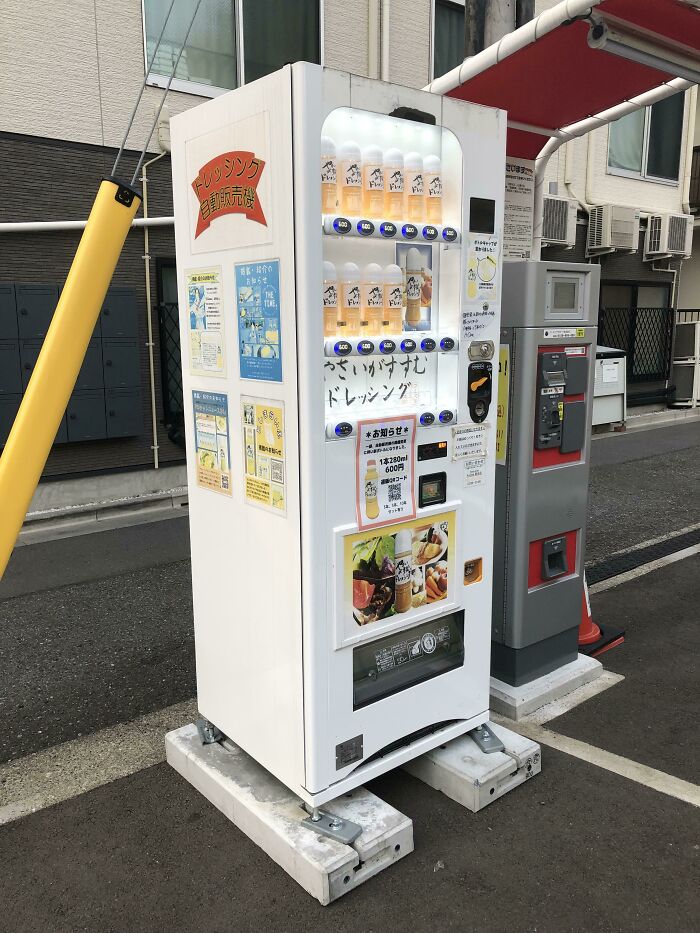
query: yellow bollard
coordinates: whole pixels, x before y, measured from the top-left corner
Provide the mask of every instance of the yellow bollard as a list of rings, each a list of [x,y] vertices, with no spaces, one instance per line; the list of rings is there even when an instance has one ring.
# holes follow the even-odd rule
[[[108,288],[133,219],[141,203],[140,195],[127,185],[110,178],[102,181],[29,383],[0,460],[0,579],[4,573],[73,389]]]

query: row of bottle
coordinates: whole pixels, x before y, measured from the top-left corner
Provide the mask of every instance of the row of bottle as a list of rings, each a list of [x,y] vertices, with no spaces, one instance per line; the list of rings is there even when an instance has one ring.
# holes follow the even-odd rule
[[[361,272],[356,263],[346,262],[338,274],[332,262],[324,262],[323,303],[324,337],[340,335],[348,337],[394,335],[402,333],[404,318],[408,327],[415,327],[421,320],[421,307],[430,305],[432,293],[432,279],[429,272],[421,268],[421,257],[418,249],[412,248],[407,255],[405,272],[400,266],[392,264],[383,268],[376,263],[369,263]]]
[[[398,149],[391,148],[384,151],[373,145],[361,150],[355,142],[349,141],[337,146],[331,138],[323,136],[321,140],[321,169],[322,213],[327,214],[339,213],[343,215],[389,220],[427,221],[434,224],[442,223],[442,179],[440,159],[433,154],[423,158],[418,152],[410,152],[405,155]]]

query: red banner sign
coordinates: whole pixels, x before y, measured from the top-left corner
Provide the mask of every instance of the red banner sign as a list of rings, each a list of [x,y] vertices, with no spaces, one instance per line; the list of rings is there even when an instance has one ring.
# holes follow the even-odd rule
[[[248,151],[232,151],[217,156],[201,168],[198,175],[192,183],[192,187],[199,202],[199,210],[195,238],[208,228],[213,220],[226,214],[243,213],[249,219],[266,226],[267,222],[261,206],[257,187],[266,163]]]

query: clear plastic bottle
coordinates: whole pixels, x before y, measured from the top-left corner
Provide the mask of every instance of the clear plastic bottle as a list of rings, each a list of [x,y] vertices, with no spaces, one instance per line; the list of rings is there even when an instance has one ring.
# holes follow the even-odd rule
[[[381,267],[375,263],[370,263],[363,269],[361,288],[362,313],[361,318],[361,334],[368,336],[381,336],[382,330],[384,303],[383,274]]]
[[[391,220],[399,220],[403,219],[404,201],[404,159],[400,150],[393,148],[385,151],[383,163],[384,179],[384,219]]]
[[[395,598],[394,607],[397,613],[402,613],[408,611],[412,604],[412,535],[410,530],[400,530],[395,537]]]
[[[384,299],[383,332],[387,335],[400,335],[402,331],[404,295],[404,281],[402,269],[398,265],[392,264],[386,267],[384,271]]]
[[[340,211],[343,215],[358,216],[362,213],[362,177],[361,154],[359,146],[351,140],[338,146],[338,175]]]
[[[382,150],[376,146],[368,146],[363,150],[362,159],[363,193],[363,216],[377,219],[382,217],[384,210],[384,194],[383,161]]]
[[[423,283],[422,262],[421,255],[418,249],[412,247],[407,251],[406,262],[406,323],[410,328],[414,328],[421,322],[421,292]]]
[[[423,160],[419,153],[411,152],[406,154],[404,162],[405,212],[406,219],[416,222],[422,220],[425,214],[425,205],[423,177]]]
[[[441,160],[436,155],[430,155],[425,157],[423,164],[424,171],[425,213],[426,220],[434,224],[442,224],[442,196],[443,192],[442,179]]]
[[[345,325],[344,330],[344,336],[358,336],[360,331],[361,294],[360,283],[360,269],[355,263],[349,262],[343,265],[340,277],[341,308],[338,322],[343,321]]]
[[[326,261],[323,264],[323,320],[325,337],[333,337],[338,333],[339,325],[338,282],[335,266],[332,262]]]
[[[379,477],[376,465],[376,460],[372,459],[367,461],[367,468],[364,480],[365,502],[365,510],[367,518],[371,520],[376,519],[379,515],[378,492]]]
[[[337,173],[337,158],[335,142],[329,137],[321,136],[321,157],[320,166],[322,209],[322,214],[336,214],[338,196]]]

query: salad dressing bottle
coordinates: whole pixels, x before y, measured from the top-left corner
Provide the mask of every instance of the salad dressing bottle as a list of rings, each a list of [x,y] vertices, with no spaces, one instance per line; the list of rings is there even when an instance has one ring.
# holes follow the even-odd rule
[[[380,218],[383,214],[384,204],[384,188],[382,150],[376,146],[368,146],[362,152],[362,171],[363,211],[366,217]]]
[[[362,209],[362,179],[361,154],[359,146],[351,140],[340,146],[338,150],[338,162],[339,176],[340,208],[341,213],[350,216],[359,216]]]
[[[424,174],[423,178],[425,194],[426,219],[433,224],[442,224],[442,185],[441,162],[437,156],[430,155],[424,158]]]
[[[412,534],[410,530],[402,530],[397,533],[395,539],[395,601],[394,606],[397,613],[407,612],[412,606]]]
[[[416,222],[422,220],[425,212],[424,201],[423,166],[423,160],[418,152],[410,152],[405,157],[405,173],[404,177],[405,195],[405,215],[408,220]]]
[[[406,322],[411,328],[415,328],[421,321],[421,293],[423,281],[421,256],[419,250],[412,246],[407,252],[406,263]]]
[[[371,459],[367,461],[367,468],[364,480],[365,511],[367,518],[371,520],[376,519],[379,515],[378,492],[378,486],[379,478],[376,466],[376,460]]]
[[[386,267],[384,273],[384,297],[383,332],[387,335],[398,335],[402,334],[404,294],[404,281],[402,269],[398,265],[392,264]]]
[[[375,263],[369,263],[363,271],[361,288],[362,310],[360,325],[361,335],[374,336],[379,336],[382,331],[384,298],[383,291],[383,276],[381,267]]]
[[[345,325],[339,321],[338,290],[338,284],[335,266],[332,262],[324,261],[323,266],[323,314],[324,336],[329,337],[335,336]]]
[[[358,336],[360,331],[360,311],[361,307],[360,274],[359,268],[355,263],[349,262],[343,265],[340,281],[341,291],[341,310],[338,324],[344,323],[344,336]]]
[[[402,153],[397,149],[393,148],[385,151],[384,156],[384,210],[385,218],[389,220],[401,220],[403,216],[404,198],[404,161]]]
[[[335,143],[330,137],[321,136],[321,157],[320,168],[322,203],[322,213],[336,213],[338,191],[337,186],[337,160]]]

